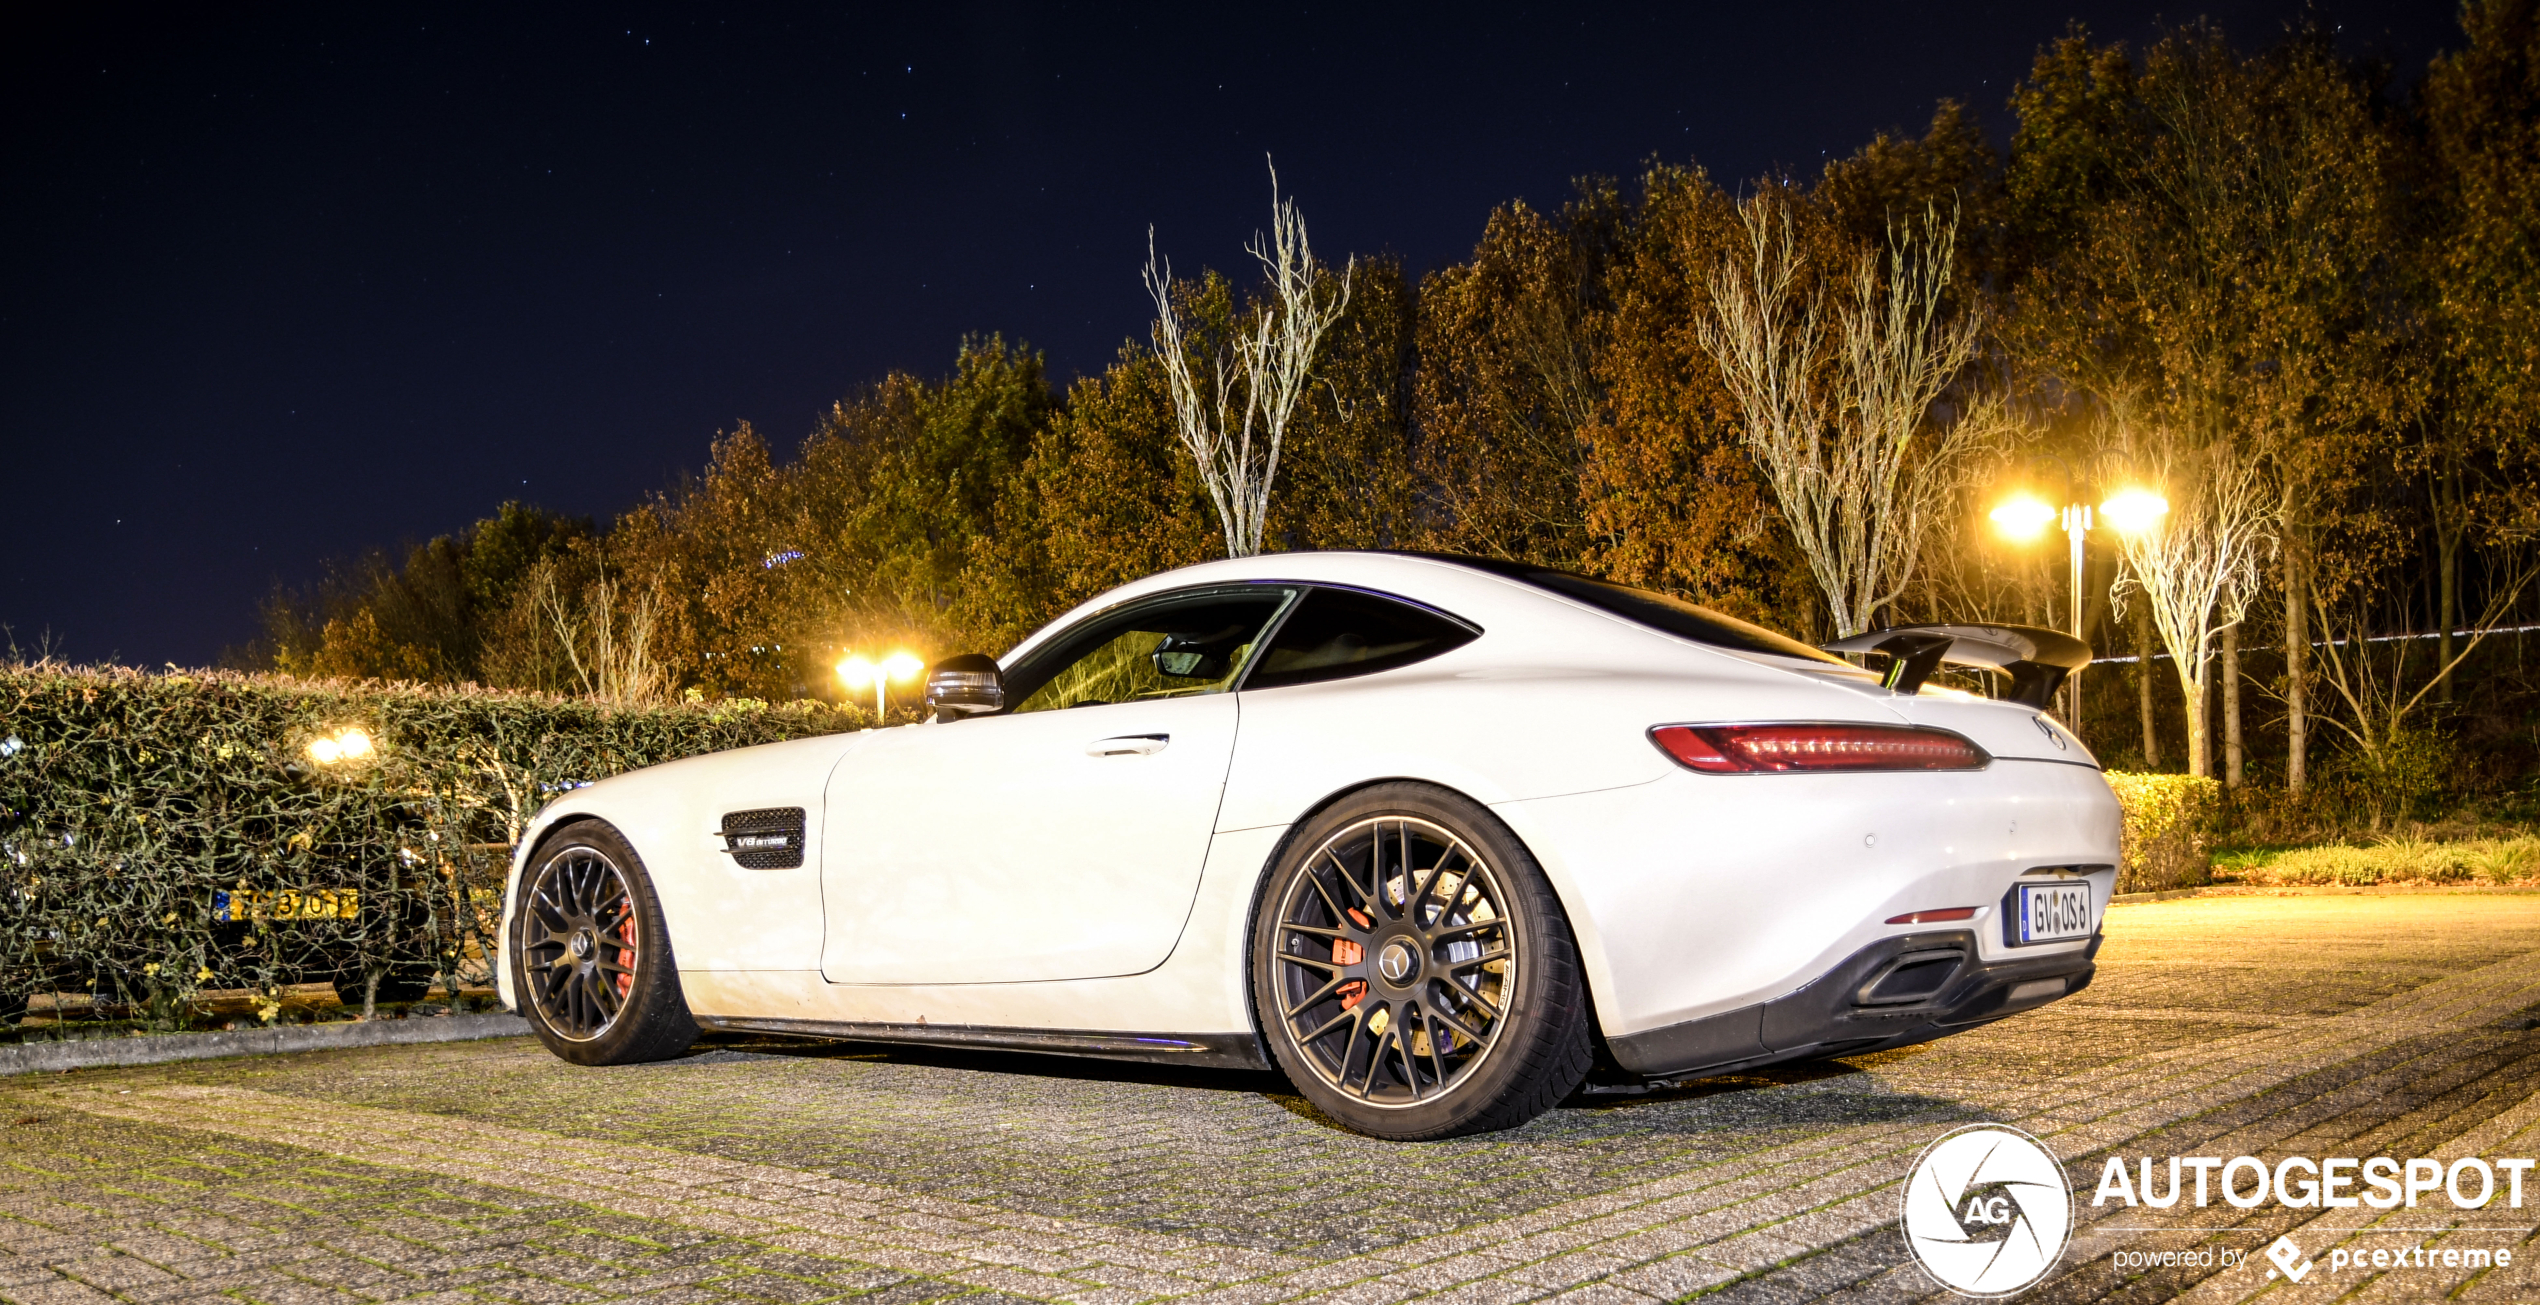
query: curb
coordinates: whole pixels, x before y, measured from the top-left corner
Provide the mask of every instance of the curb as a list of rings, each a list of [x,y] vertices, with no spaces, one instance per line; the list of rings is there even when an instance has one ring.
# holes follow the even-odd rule
[[[505,1013],[332,1023],[249,1030],[36,1042],[0,1047],[0,1076],[101,1067],[142,1065],[247,1055],[262,1055],[356,1047],[444,1042],[528,1035],[530,1028],[521,1016]]]
[[[2199,896],[2204,890],[2200,888],[2181,889],[2123,894],[2111,896],[2110,904],[2131,904],[2164,901]]]

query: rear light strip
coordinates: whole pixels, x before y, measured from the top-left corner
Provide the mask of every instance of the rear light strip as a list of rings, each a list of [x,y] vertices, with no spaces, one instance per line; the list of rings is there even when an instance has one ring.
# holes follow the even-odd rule
[[[1971,741],[1951,731],[1936,728],[1849,723],[1755,723],[1658,726],[1649,731],[1654,743],[1680,765],[1708,774],[1978,770],[1989,764],[1991,757]]]
[[[1890,925],[1904,925],[1961,921],[1973,919],[1981,908],[1975,907],[1963,907],[1918,911],[1889,918],[1886,923]]]

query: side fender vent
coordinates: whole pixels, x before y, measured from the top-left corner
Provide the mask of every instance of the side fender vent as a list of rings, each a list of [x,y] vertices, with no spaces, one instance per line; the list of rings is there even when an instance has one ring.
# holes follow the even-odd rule
[[[728,852],[740,867],[752,869],[778,869],[799,868],[803,863],[805,836],[805,809],[797,807],[734,811],[723,815],[720,832]]]

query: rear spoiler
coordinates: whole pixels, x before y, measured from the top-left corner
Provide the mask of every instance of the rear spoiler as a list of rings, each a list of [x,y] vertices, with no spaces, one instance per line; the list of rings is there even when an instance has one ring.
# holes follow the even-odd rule
[[[1882,683],[1895,693],[1914,694],[1941,664],[1981,667],[2008,673],[2013,684],[2005,700],[2043,710],[2069,674],[2089,663],[2093,651],[2081,639],[2052,630],[2028,626],[1927,624],[1900,626],[1859,634],[1820,646],[1827,652],[1859,654],[1878,653],[1891,658]]]

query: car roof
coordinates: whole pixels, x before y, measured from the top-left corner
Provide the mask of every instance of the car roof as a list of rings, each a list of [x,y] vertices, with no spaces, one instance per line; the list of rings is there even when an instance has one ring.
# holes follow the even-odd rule
[[[1102,593],[1042,627],[999,660],[1008,666],[1038,647],[1048,636],[1089,615],[1150,596],[1214,584],[1286,581],[1363,588],[1418,601],[1500,634],[1494,643],[1531,643],[1557,660],[1597,660],[1588,647],[1609,644],[1623,630],[1680,647],[1689,645],[1735,657],[1739,654],[1715,645],[1687,641],[1543,588],[1523,577],[1550,569],[1511,560],[1411,551],[1337,550],[1282,552],[1201,563],[1151,575]]]

